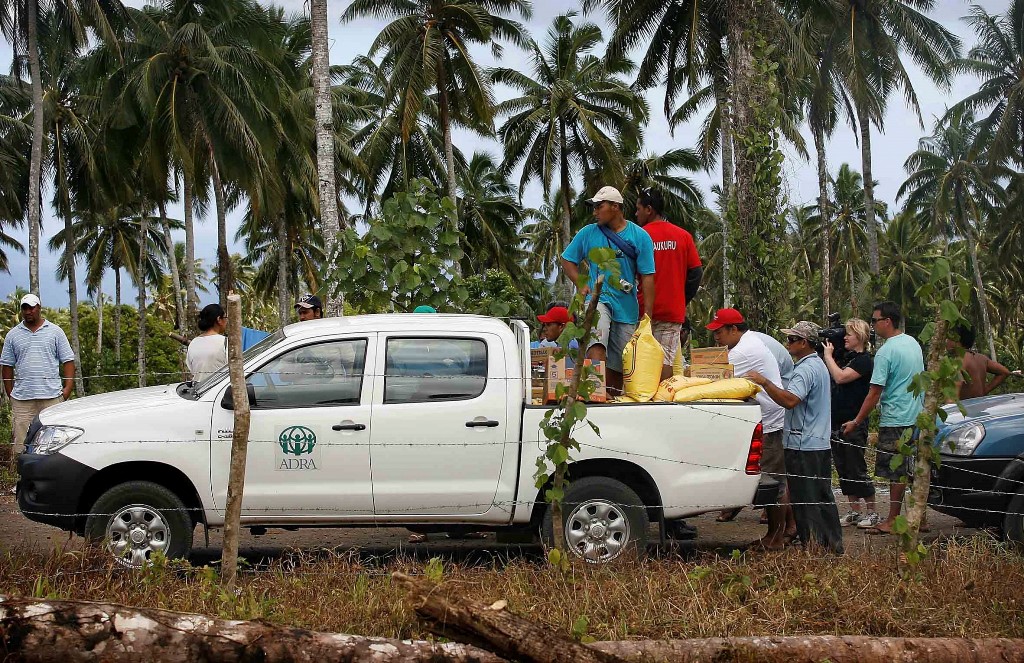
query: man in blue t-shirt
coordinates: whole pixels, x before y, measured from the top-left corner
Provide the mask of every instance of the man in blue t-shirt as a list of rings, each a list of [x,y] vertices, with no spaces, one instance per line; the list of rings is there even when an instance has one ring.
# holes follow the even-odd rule
[[[899,327],[902,318],[900,310],[894,302],[886,301],[874,306],[870,322],[876,333],[885,342],[876,354],[868,393],[855,420],[843,424],[843,436],[848,435],[865,422],[875,406],[881,404],[875,468],[875,475],[890,481],[890,511],[887,519],[874,528],[883,533],[891,533],[894,524],[901,511],[907,478],[911,473],[910,458],[894,470],[891,465],[902,438],[911,436],[918,414],[923,410],[923,395],[916,395],[909,391],[914,376],[924,371],[923,352],[917,340],[903,332]]]
[[[801,321],[791,328],[780,330],[786,337],[788,351],[794,362],[793,374],[784,390],[756,372],[748,372],[745,377],[762,387],[771,399],[786,409],[784,435],[784,450],[788,494],[800,539],[805,546],[813,542],[836,553],[843,553],[842,530],[831,484],[832,468],[831,443],[831,380],[826,366],[816,352],[820,327],[813,322]],[[769,533],[760,543],[767,549],[783,548],[781,533],[777,530]]]
[[[639,279],[642,286],[645,310],[653,310],[655,294],[655,268],[653,240],[643,229],[624,218],[622,207],[623,197],[615,187],[605,186],[590,200],[596,222],[581,229],[561,255],[561,263],[567,277],[574,283],[578,280],[580,266],[593,248],[611,248],[616,252],[620,270],[620,282],[610,283],[611,275],[606,272],[598,306],[599,317],[593,340],[586,356],[591,360],[606,362],[607,388],[615,395],[621,394],[623,361],[622,354],[636,327],[639,315],[639,306],[635,292]],[[588,295],[602,270],[590,265],[587,285],[584,289],[584,295]],[[635,253],[636,259],[630,257],[629,253]]]

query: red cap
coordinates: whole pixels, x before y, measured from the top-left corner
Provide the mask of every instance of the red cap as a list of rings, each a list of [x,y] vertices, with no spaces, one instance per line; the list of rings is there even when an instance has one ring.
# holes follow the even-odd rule
[[[556,306],[549,309],[546,314],[540,315],[538,316],[538,320],[542,323],[552,323],[567,324],[572,320],[567,307]]]
[[[706,327],[706,329],[713,331],[718,329],[726,325],[737,325],[745,322],[743,315],[737,310],[733,308],[726,308],[717,310],[712,321]]]

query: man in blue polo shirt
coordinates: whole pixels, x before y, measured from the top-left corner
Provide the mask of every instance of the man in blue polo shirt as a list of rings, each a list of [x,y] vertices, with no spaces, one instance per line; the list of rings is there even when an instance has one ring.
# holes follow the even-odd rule
[[[842,530],[831,484],[831,385],[829,371],[815,349],[820,327],[813,322],[800,321],[792,328],[780,330],[786,337],[788,350],[794,361],[793,374],[786,389],[781,389],[758,373],[748,373],[744,376],[762,387],[770,398],[786,409],[783,441],[788,493],[801,542],[806,545],[812,541],[838,554],[843,552]],[[775,547],[776,541],[770,541],[765,547]]]
[[[606,362],[606,376],[608,389],[615,395],[621,394],[623,365],[622,354],[634,331],[639,318],[639,304],[635,293],[639,280],[642,285],[645,311],[653,311],[655,296],[655,269],[653,240],[641,227],[625,219],[622,210],[623,198],[618,189],[605,185],[588,203],[592,205],[596,223],[588,225],[579,231],[561,256],[562,267],[567,277],[575,284],[578,278],[580,265],[587,260],[592,248],[610,248],[614,250],[620,267],[620,282],[610,283],[611,275],[606,272],[598,306],[599,318],[595,332],[595,338],[588,349],[587,359]],[[587,285],[583,293],[588,296],[601,271],[590,265]]]
[[[12,401],[14,443],[12,460],[24,451],[25,437],[33,419],[45,408],[58,404],[69,397],[74,383],[74,354],[63,330],[43,317],[39,298],[33,294],[26,294],[21,301],[22,323],[11,329],[6,336],[0,354],[0,369],[5,393]]]

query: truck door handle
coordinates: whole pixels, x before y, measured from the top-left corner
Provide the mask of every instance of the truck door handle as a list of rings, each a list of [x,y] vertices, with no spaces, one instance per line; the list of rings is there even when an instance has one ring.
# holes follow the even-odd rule
[[[359,423],[350,423],[346,424],[337,424],[332,426],[332,430],[337,431],[342,431],[346,430],[355,431],[362,431],[366,429],[366,425]]]
[[[466,427],[472,428],[481,427],[485,427],[489,428],[498,427],[500,424],[500,422],[493,420],[475,420],[466,422]]]

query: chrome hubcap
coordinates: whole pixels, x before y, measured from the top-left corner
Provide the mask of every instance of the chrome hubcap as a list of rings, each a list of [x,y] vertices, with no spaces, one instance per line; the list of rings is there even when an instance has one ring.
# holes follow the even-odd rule
[[[622,510],[615,504],[601,500],[591,500],[577,506],[570,514],[566,522],[565,537],[568,548],[585,560],[592,563],[603,563],[613,560],[621,554],[630,539],[630,529],[629,522]]]
[[[154,552],[166,553],[170,543],[170,529],[162,515],[154,508],[143,505],[130,505],[122,509],[111,517],[106,528],[107,548],[119,563],[136,569],[146,564]]]

